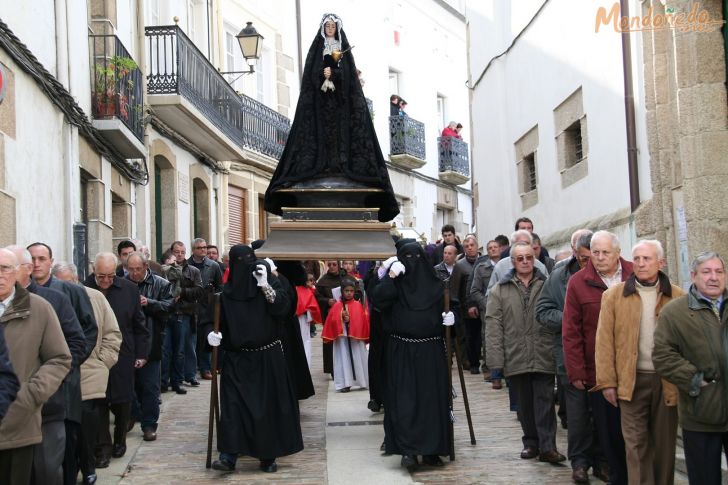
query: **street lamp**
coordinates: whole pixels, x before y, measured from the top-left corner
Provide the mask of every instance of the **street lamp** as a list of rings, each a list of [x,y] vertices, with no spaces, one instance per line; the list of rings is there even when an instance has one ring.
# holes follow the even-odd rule
[[[263,36],[253,27],[252,22],[247,22],[245,27],[241,30],[239,34],[235,36],[240,46],[243,56],[247,62],[253,60],[253,63],[249,62],[249,71],[237,71],[221,72],[221,74],[250,74],[254,73],[254,61],[260,58],[262,47]]]

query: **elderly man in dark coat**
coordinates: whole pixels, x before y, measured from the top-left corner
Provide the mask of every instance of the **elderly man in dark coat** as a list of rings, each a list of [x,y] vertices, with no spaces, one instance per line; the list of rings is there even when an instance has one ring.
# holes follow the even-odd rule
[[[210,325],[206,330],[208,343],[212,346],[221,346],[224,350],[224,371],[221,375],[220,396],[220,422],[218,428],[218,447],[221,457],[211,465],[215,470],[232,471],[240,454],[260,459],[260,470],[271,473],[277,470],[276,458],[293,454],[303,449],[298,404],[292,382],[287,369],[280,335],[279,322],[287,313],[291,301],[277,278],[270,274],[267,263],[257,259],[251,247],[237,244],[230,251],[230,273],[221,297],[220,331],[215,333]]]
[[[333,288],[340,287],[342,276],[339,261],[326,261],[327,273],[323,274],[316,283],[315,295],[321,311],[322,320],[325,321],[328,315],[329,310],[335,303],[332,292]],[[323,344],[323,372],[333,375],[333,344]]]
[[[101,291],[105,296],[115,315],[122,334],[122,343],[117,363],[110,372],[106,396],[107,405],[100,410],[99,435],[97,441],[97,468],[108,467],[110,455],[116,458],[122,457],[126,451],[126,435],[130,418],[131,404],[134,394],[134,369],[142,368],[148,360],[150,335],[140,301],[138,286],[127,279],[116,276],[117,258],[113,253],[100,253],[95,257],[94,272],[83,282],[86,286]],[[115,416],[113,449],[109,427],[109,409]]]
[[[159,415],[159,405],[162,346],[164,339],[165,324],[173,307],[173,297],[171,291],[171,284],[165,279],[152,273],[145,255],[135,251],[128,256],[126,266],[128,279],[137,285],[140,293],[140,301],[146,320],[146,324],[151,336],[151,344],[147,364],[135,371],[135,397],[132,403],[132,419],[140,421],[144,441],[154,441],[157,437],[156,433]]]

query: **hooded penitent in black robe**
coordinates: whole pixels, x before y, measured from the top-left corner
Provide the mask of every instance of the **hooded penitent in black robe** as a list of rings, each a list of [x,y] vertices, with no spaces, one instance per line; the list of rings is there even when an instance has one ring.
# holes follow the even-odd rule
[[[388,336],[385,359],[384,386],[385,415],[384,420],[386,452],[391,454],[414,455],[445,455],[449,453],[449,429],[448,380],[441,312],[443,308],[443,285],[430,266],[423,249],[416,243],[410,243],[398,248],[397,257],[405,265],[405,273],[394,279],[385,275],[374,291],[374,302],[382,314],[385,332]]]
[[[220,421],[218,429],[218,448],[220,452],[246,455],[261,459],[270,459],[295,453],[303,449],[298,404],[286,364],[276,320],[288,313],[290,301],[278,278],[268,273],[268,281],[276,294],[273,304],[268,302],[252,274],[257,264],[268,264],[257,259],[251,247],[238,245],[230,249],[230,269],[228,281],[224,287],[221,299],[221,346],[224,351],[224,370],[221,375],[220,394]]]
[[[299,286],[306,284],[306,273],[300,261],[280,261],[278,267],[279,279],[291,302],[288,312],[280,320],[281,337],[283,341],[284,352],[289,373],[293,383],[297,399],[302,400],[314,395],[315,393],[301,334],[300,327],[295,311],[297,307],[298,299],[296,290],[293,285]]]
[[[379,207],[378,219],[383,222],[391,221],[399,212],[381,149],[379,145],[351,51],[345,52],[337,65],[330,55],[324,55],[325,37],[323,29],[326,21],[334,21],[337,25],[336,39],[340,41],[342,52],[350,47],[339,18],[332,14],[325,14],[306,57],[297,107],[285,148],[265,195],[265,210],[274,214],[282,215],[282,206],[292,205],[278,189],[285,188],[297,183],[328,177],[341,176],[369,187],[384,189],[366,202],[368,207]],[[323,73],[324,67],[332,67],[331,79],[336,89],[324,92],[320,89],[325,79]]]

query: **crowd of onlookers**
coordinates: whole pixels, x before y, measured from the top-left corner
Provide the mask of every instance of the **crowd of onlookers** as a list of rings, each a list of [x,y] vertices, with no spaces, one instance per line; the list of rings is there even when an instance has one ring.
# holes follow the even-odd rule
[[[728,323],[725,262],[716,252],[702,252],[692,261],[691,284],[684,289],[672,283],[664,269],[664,250],[658,240],[640,240],[631,249],[631,262],[623,257],[620,239],[610,231],[579,229],[572,234],[568,248],[549,256],[528,218],[519,218],[510,237],[499,235],[481,246],[473,233],[460,240],[453,225],[442,226],[442,239],[424,249],[439,278],[445,282],[456,318],[454,339],[464,368],[485,378],[496,391],[507,387],[511,411],[516,412],[523,431],[521,458],[557,464],[568,459],[556,448],[557,421],[567,430],[569,459],[575,483],[588,483],[590,474],[610,484],[673,483],[677,427],[681,426],[688,476],[692,484],[721,483],[721,453],[728,452]],[[156,440],[161,392],[184,394],[212,375],[210,352],[201,328],[212,322],[214,294],[221,291],[227,268],[216,247],[199,238],[192,241],[189,258],[185,243],[176,240],[156,263],[140,241],[121,241],[115,253],[100,252],[93,261],[93,272],[82,281],[74,264],[54,261],[52,248],[43,242],[0,248],[0,483],[76,483],[79,470],[84,484],[96,482],[96,470],[126,453],[126,434],[139,422],[144,441]],[[302,336],[310,365],[310,336],[337,303],[334,288],[344,291],[346,322],[354,327],[368,274],[375,274],[376,266],[368,262],[306,261],[306,286],[312,294],[299,310]],[[379,382],[366,374],[379,357],[361,349],[361,359],[346,345],[338,350],[356,373],[336,385],[345,392],[353,381],[371,390],[370,409],[381,409]],[[324,347],[324,372],[333,372],[334,358],[331,344]]]
[[[674,482],[677,428],[680,423],[688,476],[691,484],[721,484],[721,453],[728,453],[728,346],[725,262],[716,252],[704,251],[692,260],[691,284],[684,289],[672,283],[664,269],[666,256],[659,240],[641,240],[631,247],[631,262],[622,256],[621,240],[612,232],[581,229],[572,234],[569,247],[551,258],[533,230],[533,221],[521,217],[509,239],[501,235],[487,242],[480,253],[474,234],[459,241],[452,225],[442,227],[442,242],[428,248],[439,276],[447,282],[457,309],[456,332],[467,350],[462,357],[472,373],[482,372],[495,390],[508,386],[511,411],[516,411],[523,430],[521,458],[556,463],[567,460],[556,448],[557,408],[562,427],[567,429],[569,459],[574,483],[589,483],[589,474],[611,484],[670,484]]]
[[[216,247],[199,238],[192,241],[192,255],[188,258],[185,243],[176,240],[158,263],[151,259],[148,249],[138,241],[120,241],[116,253],[102,252],[95,256],[92,273],[82,281],[75,265],[54,260],[52,247],[42,242],[0,249],[0,442],[0,483],[75,484],[80,470],[84,485],[97,482],[96,469],[108,467],[111,459],[126,454],[126,436],[139,422],[144,441],[156,441],[161,393],[172,390],[178,394],[188,393],[184,386],[199,387],[198,377],[211,380],[210,353],[196,329],[211,322],[213,294],[221,291],[225,266]],[[113,428],[110,424],[110,412],[114,415]]]

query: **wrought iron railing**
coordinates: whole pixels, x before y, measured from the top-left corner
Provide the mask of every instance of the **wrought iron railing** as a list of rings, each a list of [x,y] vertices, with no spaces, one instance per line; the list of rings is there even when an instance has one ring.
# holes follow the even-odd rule
[[[439,172],[453,171],[467,177],[470,176],[469,166],[468,143],[454,137],[444,136],[438,138],[439,162]]]
[[[116,35],[90,35],[92,72],[93,77],[92,92],[92,113],[94,118],[99,119],[117,118],[122,121],[141,142],[144,134],[143,114],[143,92],[142,73],[137,64]]]
[[[290,128],[290,122],[287,118],[261,103],[247,96],[238,94],[178,26],[152,26],[145,29],[149,48],[149,71],[147,85],[148,95],[165,94],[180,94],[186,98],[209,119],[212,124],[242,148],[249,148],[277,159],[281,156]]]
[[[399,155],[406,154],[424,160],[426,155],[425,146],[425,127],[423,123],[408,116],[389,116],[390,134],[390,155]]]

